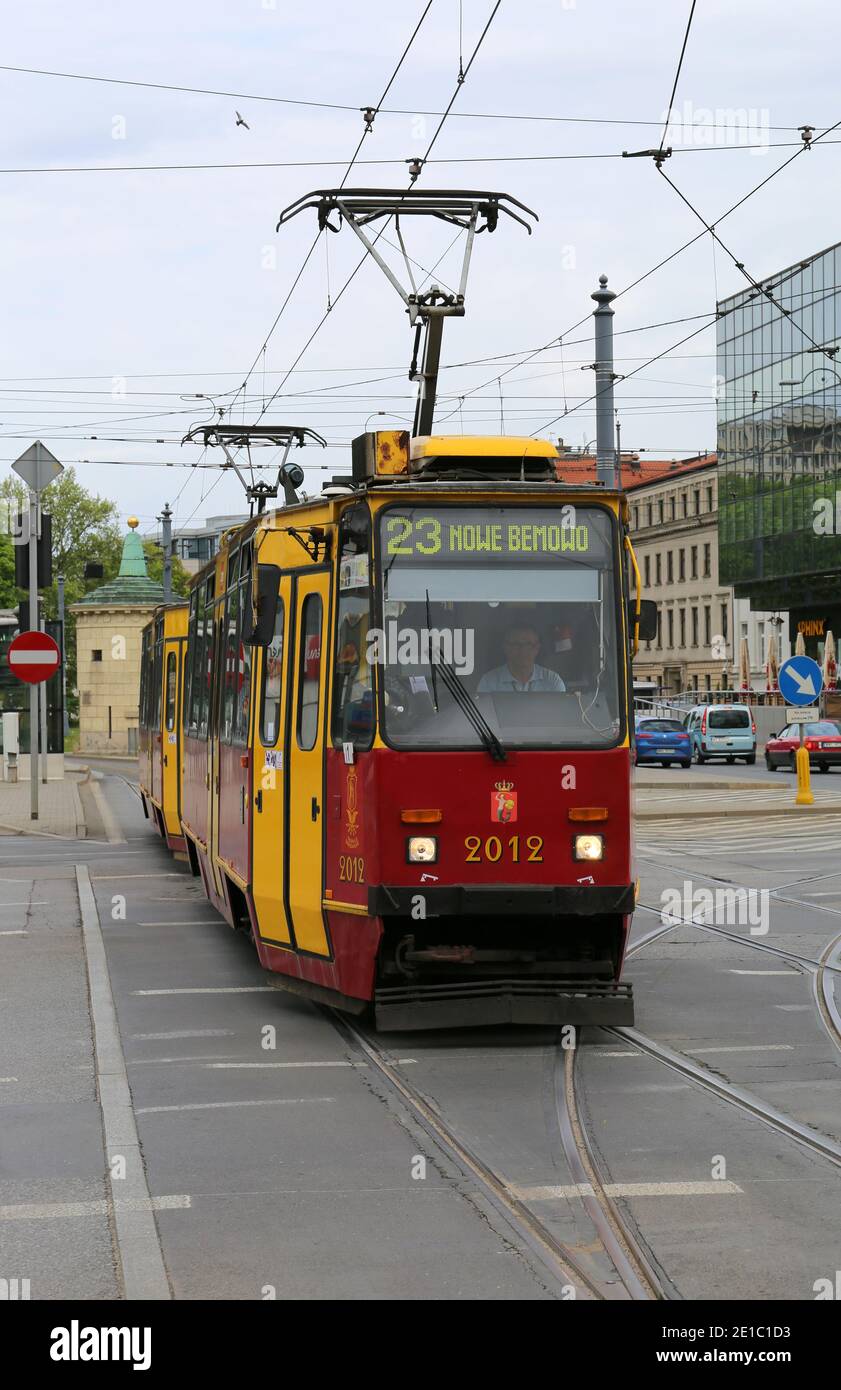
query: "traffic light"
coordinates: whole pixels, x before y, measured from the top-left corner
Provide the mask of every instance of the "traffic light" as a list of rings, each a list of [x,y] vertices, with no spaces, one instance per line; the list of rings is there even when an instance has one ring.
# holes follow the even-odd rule
[[[38,541],[38,557],[37,588],[42,589],[49,587],[52,582],[52,535],[51,514],[41,513],[41,535]],[[14,545],[15,565],[15,586],[24,590],[29,590],[29,544]],[[17,535],[23,534],[23,519],[21,513],[17,515]]]

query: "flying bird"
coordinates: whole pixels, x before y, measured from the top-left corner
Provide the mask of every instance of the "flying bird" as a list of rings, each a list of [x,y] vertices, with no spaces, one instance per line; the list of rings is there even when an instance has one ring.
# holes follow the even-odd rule
[[[251,128],[238,111],[235,111],[236,121],[236,126],[242,126],[248,130]]]

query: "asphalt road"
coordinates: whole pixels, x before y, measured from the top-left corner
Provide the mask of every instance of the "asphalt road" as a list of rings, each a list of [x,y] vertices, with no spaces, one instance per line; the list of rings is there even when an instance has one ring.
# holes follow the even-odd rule
[[[158,1257],[167,1291],[177,1299],[560,1300],[569,1293],[475,1179],[386,1083],[326,1012],[278,990],[247,943],[214,915],[186,868],[170,858],[144,819],[127,769],[102,760],[104,793],[126,840],[120,845],[13,839],[0,842],[0,878],[7,886],[0,937],[6,1007],[0,1020],[4,1060],[0,1082],[0,1250],[4,1272],[31,1279],[33,1298],[120,1298],[126,1269],[144,1274]],[[759,818],[723,833],[708,822],[690,839],[683,828],[638,830],[640,899],[627,971],[637,994],[637,1029],[841,1145],[841,1042],[820,1012],[812,967],[841,932],[841,882],[835,821],[824,817],[819,832],[777,816],[773,827]],[[837,1269],[841,1167],[643,1052],[629,1036],[586,1029],[579,1040],[577,1070],[581,1119],[623,1217],[637,1233],[669,1295],[690,1299],[813,1299],[814,1283]],[[502,1178],[557,1239],[592,1254],[593,1238],[559,1140],[556,1104],[559,1037],[551,1030],[473,1031],[374,1038],[445,1126]],[[94,1053],[76,883],[77,860],[86,862],[105,951],[143,1172],[133,1172],[131,1124],[103,1143],[101,1109],[121,1062]],[[755,892],[767,931],[752,936],[748,925],[677,925],[651,941],[670,889],[689,895],[728,884]],[[105,1176],[128,1154],[127,1182],[142,1180],[147,1197],[121,1198],[120,1179]]]

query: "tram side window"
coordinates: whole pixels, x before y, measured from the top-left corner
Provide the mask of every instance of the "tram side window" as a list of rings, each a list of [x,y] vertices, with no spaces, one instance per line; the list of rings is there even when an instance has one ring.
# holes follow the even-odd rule
[[[148,715],[148,690],[149,686],[148,675],[148,664],[149,644],[148,631],[143,631],[142,638],[141,673],[139,706],[140,722],[141,727],[148,728],[149,724]]]
[[[322,602],[320,596],[311,594],[305,598],[303,607],[299,655],[297,738],[299,749],[309,750],[314,747],[317,739],[319,704],[322,637]]]
[[[247,744],[251,686],[253,649],[251,645],[243,643],[242,636],[243,630],[247,625],[251,602],[250,578],[244,576],[239,587],[239,613],[237,633],[237,661],[235,715],[232,742],[243,747]],[[243,568],[246,573],[245,562]]]
[[[174,651],[170,651],[167,656],[166,671],[166,707],[165,711],[167,731],[172,731],[175,727],[177,686],[176,655]]]
[[[226,600],[222,671],[223,679],[220,730],[220,739],[228,744],[232,741],[236,703],[236,694],[240,672],[238,656],[239,600],[239,585],[228,591]]]
[[[194,679],[197,629],[198,591],[193,589],[190,599],[188,623],[188,640],[182,658],[185,662],[183,703],[182,710],[182,722],[185,732],[195,733],[195,724],[191,722],[194,711],[194,692],[196,683]]]
[[[198,735],[200,739],[206,740],[208,736],[208,728],[213,655],[215,578],[212,576],[207,579],[203,622],[200,627],[200,643],[197,657],[199,677],[198,714]]]
[[[279,736],[283,670],[284,612],[283,601],[279,597],[276,610],[274,631],[270,645],[266,648],[264,657],[260,733],[264,747],[274,746]]]
[[[160,729],[163,664],[163,645],[162,638],[157,639],[155,646],[153,669],[153,694],[152,725],[156,730]]]
[[[370,518],[366,508],[354,507],[345,512],[341,522],[339,545],[339,597],[337,619],[335,663],[332,698],[332,739],[336,746],[349,741],[356,748],[371,748],[374,726],[372,672],[367,660],[368,632],[370,624]]]

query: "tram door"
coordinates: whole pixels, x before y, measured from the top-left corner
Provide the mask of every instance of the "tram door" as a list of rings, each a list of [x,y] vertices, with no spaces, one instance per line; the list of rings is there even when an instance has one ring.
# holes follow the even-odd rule
[[[261,653],[262,666],[255,707],[253,742],[253,808],[252,891],[260,938],[273,944],[288,945],[291,941],[286,907],[285,856],[284,847],[286,823],[285,784],[287,762],[286,747],[286,696],[294,668],[290,615],[292,581],[288,576],[281,578],[272,641]]]
[[[327,625],[329,610],[329,569],[323,569],[298,575],[293,589],[294,643],[292,694],[286,743],[288,750],[288,809],[289,823],[287,868],[288,878],[287,906],[297,949],[321,955],[329,955],[322,903],[323,877],[324,780],[323,775],[327,653]]]

